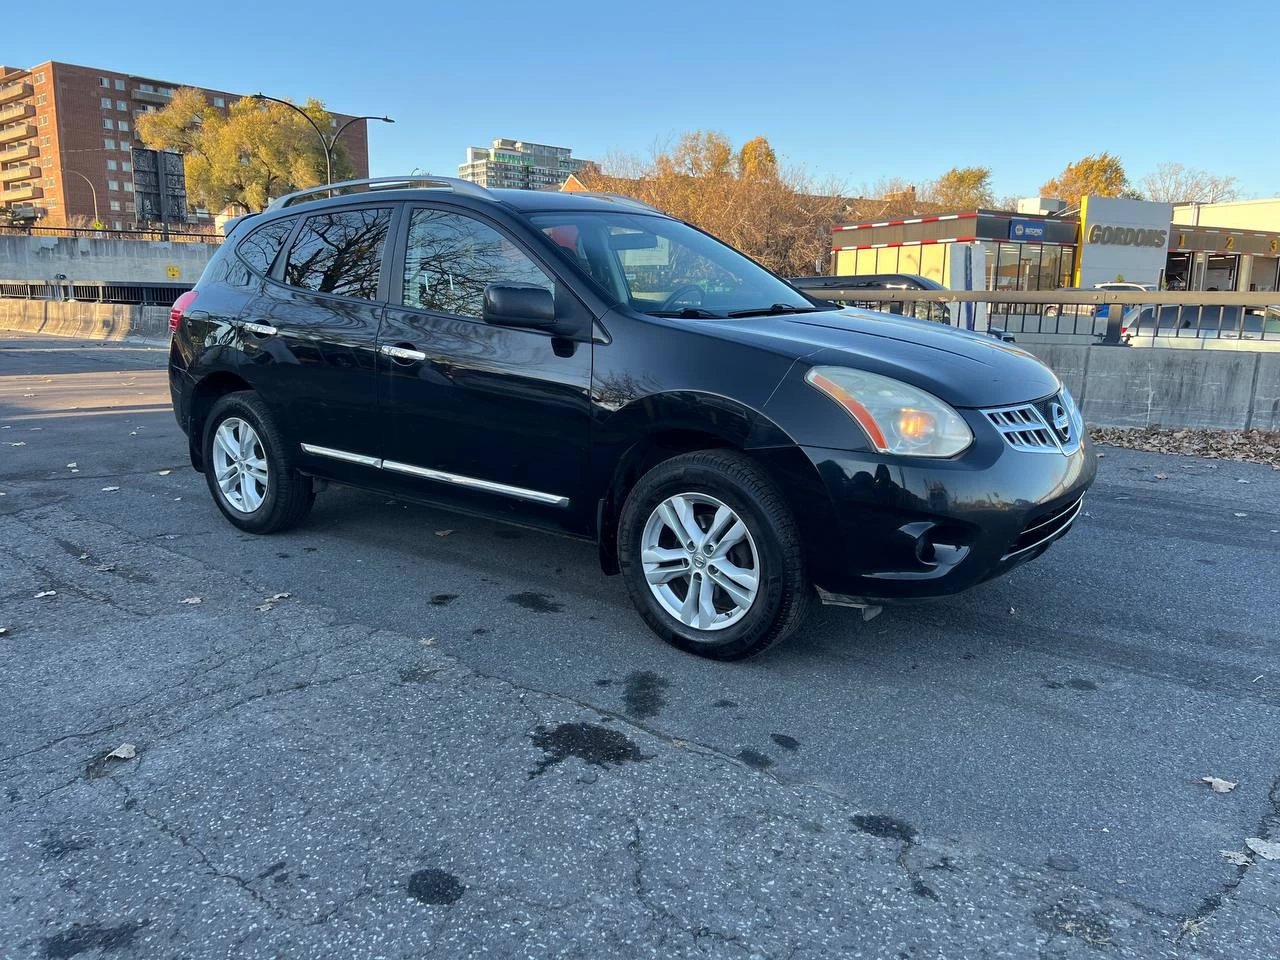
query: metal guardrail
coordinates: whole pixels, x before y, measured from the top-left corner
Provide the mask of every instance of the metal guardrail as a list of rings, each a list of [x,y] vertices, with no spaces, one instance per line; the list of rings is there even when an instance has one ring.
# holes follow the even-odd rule
[[[153,306],[170,306],[180,294],[192,288],[193,284],[173,283],[134,284],[74,282],[66,281],[28,282],[0,281],[0,299],[47,300],[57,302],[85,302]]]
[[[90,228],[63,228],[32,226],[31,227],[4,225],[0,227],[0,236],[35,236],[86,239],[117,239],[159,242],[175,242],[221,244],[225,238],[218,232],[163,230],[97,230]]]
[[[998,328],[1016,340],[1019,334],[1050,337],[1093,338],[1103,343],[1159,345],[1171,341],[1223,341],[1280,343],[1280,292],[1162,291],[995,291],[869,290],[865,288],[807,288],[808,295],[853,306],[930,318],[929,304],[947,304],[951,324],[967,327],[965,303],[986,306],[986,321],[974,323],[977,329]]]

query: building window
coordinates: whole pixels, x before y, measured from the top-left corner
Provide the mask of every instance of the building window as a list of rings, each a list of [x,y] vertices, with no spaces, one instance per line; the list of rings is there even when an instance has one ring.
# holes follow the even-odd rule
[[[118,231],[123,229],[123,222],[117,219],[114,223],[114,229]]]
[[[120,201],[116,200],[112,200],[109,202],[111,211],[119,212],[122,209]]]
[[[121,119],[118,123],[118,129],[123,132],[128,132],[130,128],[128,120]]]
[[[131,143],[128,141],[123,141],[123,139],[120,143],[120,150],[127,152],[131,150]]]
[[[123,183],[124,191],[132,193],[134,189],[133,183],[127,181]]]
[[[110,97],[102,97],[100,100],[100,104],[103,109],[111,109],[113,101]]]
[[[122,171],[126,173],[131,173],[133,169],[131,162],[123,161],[121,165]]]
[[[115,180],[108,180],[107,184],[108,190],[113,191],[120,191],[120,185],[119,181]]]
[[[46,82],[46,76],[44,72],[39,72],[35,74],[34,79],[36,84],[42,84]]]
[[[56,181],[54,177],[49,177],[45,179],[44,184],[45,187],[53,187],[56,185]]]
[[[116,150],[116,143],[114,139],[108,138],[104,138],[104,148],[107,150]]]
[[[124,206],[125,212],[134,213],[135,211],[135,204],[132,202],[126,202]]]
[[[100,87],[105,88],[110,88],[111,82],[108,78],[104,77],[100,77],[99,80]]]
[[[108,171],[113,171],[117,170],[117,161],[113,159],[108,159],[106,162],[106,167]]]
[[[117,100],[115,105],[118,111],[127,111],[128,107],[126,102],[122,100]]]
[[[51,138],[47,135],[40,138],[40,146],[49,146],[51,142]]]
[[[49,118],[48,115],[43,115],[38,118],[37,123],[38,126],[47,126]]]
[[[36,102],[37,105],[45,105],[47,102],[47,94],[44,93],[37,95]]]
[[[116,79],[114,82],[114,86],[115,90],[119,91],[123,91],[125,88],[125,82],[121,79]]]
[[[114,121],[110,118],[103,118],[103,128],[109,130],[114,129]]]
[[[213,97],[212,102],[214,107],[220,108],[224,108],[226,105],[225,98],[221,97]]]
[[[142,92],[151,93],[155,92],[153,85],[149,83],[141,83],[139,86],[139,90]]]

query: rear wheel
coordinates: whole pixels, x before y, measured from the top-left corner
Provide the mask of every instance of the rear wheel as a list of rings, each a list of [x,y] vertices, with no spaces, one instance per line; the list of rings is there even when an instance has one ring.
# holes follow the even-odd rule
[[[314,500],[312,481],[295,470],[287,454],[285,443],[266,406],[258,396],[249,392],[236,392],[224,396],[215,403],[205,424],[204,443],[205,477],[215,502],[228,520],[241,529],[255,533],[271,533],[296,525],[310,509]]]
[[[619,564],[634,604],[649,626],[663,639],[683,650],[726,661],[752,656],[783,640],[799,626],[807,609],[809,592],[797,527],[788,507],[769,477],[748,457],[729,450],[709,450],[679,456],[661,463],[644,475],[626,497],[619,520]]]

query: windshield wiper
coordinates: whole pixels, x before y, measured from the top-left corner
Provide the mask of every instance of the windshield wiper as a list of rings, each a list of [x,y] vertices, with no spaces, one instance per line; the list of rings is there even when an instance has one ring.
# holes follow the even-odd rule
[[[694,307],[687,307],[674,311],[645,311],[650,315],[659,317],[695,319],[724,319],[725,315]]]
[[[803,306],[781,303],[776,303],[768,307],[749,309],[729,312],[726,316],[733,318],[815,312],[820,308],[807,305]]]

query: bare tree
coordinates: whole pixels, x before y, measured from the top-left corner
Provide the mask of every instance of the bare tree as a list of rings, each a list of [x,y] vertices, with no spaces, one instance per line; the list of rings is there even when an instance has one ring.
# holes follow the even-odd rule
[[[1240,195],[1236,177],[1215,175],[1203,169],[1190,168],[1175,162],[1167,162],[1159,165],[1139,182],[1139,189],[1145,199],[1161,202],[1174,203],[1190,202],[1217,203],[1239,199]]]

